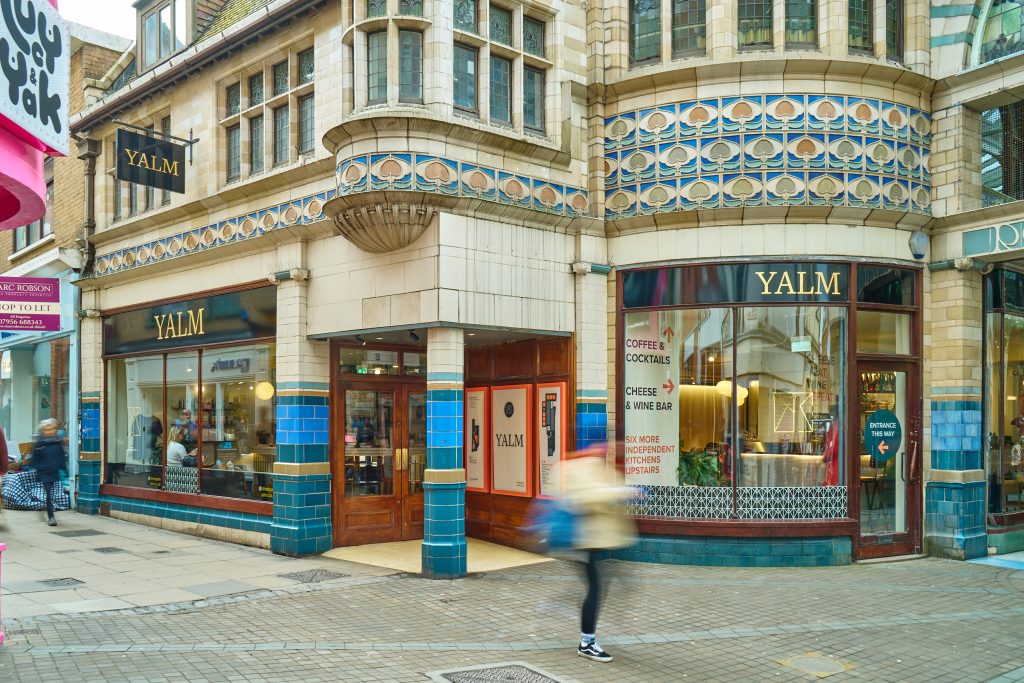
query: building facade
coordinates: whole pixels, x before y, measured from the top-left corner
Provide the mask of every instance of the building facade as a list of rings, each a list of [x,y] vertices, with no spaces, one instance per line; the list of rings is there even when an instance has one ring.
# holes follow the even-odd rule
[[[1019,433],[1011,394],[1019,304],[1012,223],[1019,157],[1004,122],[1016,115],[1010,71],[1021,20],[997,7],[914,2],[664,1],[566,3],[388,0],[163,2],[138,3],[139,38],[99,83],[109,92],[72,120],[95,183],[87,188],[96,215],[81,286],[83,428],[81,509],[304,555],[342,545],[422,538],[424,573],[441,577],[465,574],[465,535],[516,545],[531,501],[557,493],[557,462],[571,450],[604,447],[642,494],[629,504],[643,538],[622,557],[672,562],[818,565],[925,551],[964,559],[1023,541],[1013,452]],[[188,141],[187,163],[142,155],[149,170],[185,179],[183,194],[120,181],[111,169],[140,157],[115,139],[125,125]]]

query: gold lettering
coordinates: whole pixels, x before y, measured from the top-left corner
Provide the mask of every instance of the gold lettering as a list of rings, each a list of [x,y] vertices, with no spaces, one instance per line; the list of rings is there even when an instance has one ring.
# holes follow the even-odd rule
[[[158,335],[157,340],[163,340],[164,336],[163,322],[166,317],[166,313],[153,317],[158,329]]]
[[[780,279],[779,285],[775,293],[778,294],[782,294],[783,287],[788,288],[788,294],[792,295],[795,294],[795,291],[788,273],[783,271],[782,275]]]
[[[176,161],[172,163],[167,159],[163,159],[163,165],[162,169],[157,169],[163,173],[168,173],[175,176],[179,175],[178,166],[178,162]]]
[[[127,157],[128,157],[129,165],[134,165],[134,161],[136,156],[138,155],[138,151],[134,151],[126,148],[124,151]]]
[[[171,315],[167,315],[164,336],[165,339],[177,337],[177,332],[174,325],[174,318],[172,313]]]
[[[805,279],[806,273],[803,271],[799,271],[798,274],[799,289],[798,294],[805,295],[815,294],[819,294],[820,292],[815,290],[813,287],[809,290],[805,290]]]
[[[773,280],[777,273],[774,271],[769,272],[769,277],[766,279],[764,275],[766,274],[762,271],[760,272],[755,272],[755,273],[764,285],[764,289],[761,293],[764,295],[770,294],[769,289],[770,284],[772,280]]]
[[[150,170],[151,168],[148,162],[145,154],[141,154],[141,161],[137,164],[138,168]]]
[[[189,322],[188,335],[204,335],[203,322],[204,308],[200,308],[194,315],[192,310],[188,310]]]
[[[839,272],[832,273],[830,278],[826,282],[825,273],[816,272],[819,286],[819,291],[823,290],[825,294],[839,295]]]

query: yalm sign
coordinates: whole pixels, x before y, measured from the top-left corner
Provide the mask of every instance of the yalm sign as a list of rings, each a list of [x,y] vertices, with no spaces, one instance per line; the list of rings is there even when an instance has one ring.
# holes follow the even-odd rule
[[[60,284],[58,279],[0,277],[0,331],[60,331],[61,306],[60,301]]]

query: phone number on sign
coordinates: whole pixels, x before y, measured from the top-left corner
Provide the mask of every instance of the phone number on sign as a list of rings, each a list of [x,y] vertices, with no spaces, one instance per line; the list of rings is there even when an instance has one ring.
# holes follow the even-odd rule
[[[19,330],[45,329],[46,325],[43,319],[21,316],[0,316],[0,329],[9,327]]]

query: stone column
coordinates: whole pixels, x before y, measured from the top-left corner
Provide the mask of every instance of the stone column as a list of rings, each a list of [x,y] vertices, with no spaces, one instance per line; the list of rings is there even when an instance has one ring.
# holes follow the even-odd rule
[[[271,530],[271,549],[276,553],[293,556],[320,553],[332,548],[331,500],[331,481],[329,455],[329,380],[329,344],[324,341],[309,341],[306,336],[308,273],[300,264],[304,263],[304,244],[290,244],[279,247],[280,263],[286,264],[277,276],[276,421],[276,461],[273,467],[273,520]]]
[[[579,450],[608,441],[607,305],[607,275],[610,270],[608,265],[583,260],[573,263],[573,270],[576,275],[575,292],[576,317],[575,344],[576,382],[575,393],[575,448]],[[598,257],[603,248],[603,240],[582,237],[580,241],[580,253]]]
[[[451,579],[465,576],[467,571],[467,546],[465,532],[465,472],[463,467],[464,415],[463,389],[464,385],[464,338],[462,329],[438,327],[428,329],[427,362],[427,468],[424,474],[424,537],[422,547],[422,573],[426,578]]]
[[[103,372],[102,350],[103,330],[102,320],[99,316],[99,293],[94,290],[84,290],[81,295],[81,311],[77,314],[81,319],[79,324],[81,349],[80,390],[80,435],[78,463],[78,492],[76,506],[78,511],[87,514],[96,514],[99,510],[99,489],[102,482],[102,449],[101,445]]]
[[[952,269],[931,273],[930,302],[926,297],[925,307],[931,314],[931,338],[926,359],[931,371],[931,433],[930,456],[925,474],[925,548],[929,554],[963,560],[984,556],[988,552],[985,522],[985,477],[982,462],[982,379],[983,357],[982,326],[982,276],[976,271],[960,272]]]

